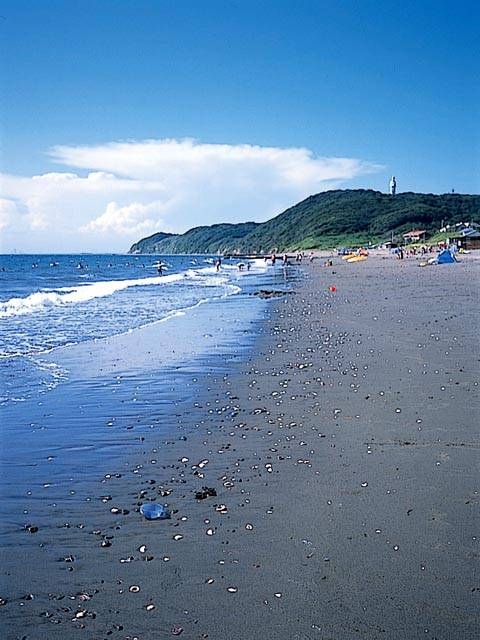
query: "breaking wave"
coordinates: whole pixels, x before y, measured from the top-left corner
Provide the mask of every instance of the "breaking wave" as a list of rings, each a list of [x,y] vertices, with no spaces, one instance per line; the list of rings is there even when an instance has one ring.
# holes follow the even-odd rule
[[[200,270],[191,270],[169,275],[136,279],[102,281],[70,287],[64,287],[48,290],[39,290],[25,297],[16,297],[0,303],[0,318],[4,318],[29,314],[59,306],[87,302],[96,298],[107,297],[121,291],[132,287],[159,286],[181,281],[187,284],[189,279],[195,282],[201,280],[203,285],[210,286],[218,286],[226,283],[227,278],[214,275],[207,278],[211,269],[207,268]]]

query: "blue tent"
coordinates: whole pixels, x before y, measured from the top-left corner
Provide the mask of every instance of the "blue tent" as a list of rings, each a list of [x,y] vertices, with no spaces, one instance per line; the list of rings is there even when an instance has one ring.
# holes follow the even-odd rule
[[[438,255],[436,260],[437,264],[443,264],[452,263],[456,262],[456,259],[448,249],[443,249]]]

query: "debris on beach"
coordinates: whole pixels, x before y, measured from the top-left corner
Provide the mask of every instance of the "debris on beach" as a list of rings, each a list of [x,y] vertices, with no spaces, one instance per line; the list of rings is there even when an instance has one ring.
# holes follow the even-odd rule
[[[263,407],[256,407],[251,413],[254,415],[258,415],[264,413],[264,414],[268,414],[269,412],[267,408]]]
[[[147,520],[162,519],[168,519],[172,516],[170,512],[165,506],[155,503],[145,503],[140,506],[140,512]]]
[[[217,496],[217,492],[215,488],[203,486],[201,491],[196,491],[195,494],[195,499],[200,501],[205,499],[209,497],[215,497]]]
[[[273,290],[266,290],[262,289],[252,294],[262,299],[268,299],[276,297],[280,297],[292,293],[291,291]]]
[[[226,514],[228,511],[228,509],[226,505],[224,504],[220,504],[215,506],[215,511],[222,514]]]
[[[193,464],[191,468],[195,471],[198,467],[198,469],[203,469],[209,462],[209,460],[207,459],[202,459],[198,464],[194,465]]]
[[[71,554],[64,557],[59,558],[59,560],[60,562],[71,563],[75,562],[75,557]]]

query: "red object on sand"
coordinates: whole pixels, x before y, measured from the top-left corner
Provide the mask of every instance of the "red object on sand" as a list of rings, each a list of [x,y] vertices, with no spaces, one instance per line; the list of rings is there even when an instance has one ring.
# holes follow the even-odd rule
[[[330,287],[329,285],[329,291],[332,292],[336,292],[337,290],[336,286],[335,285],[331,285]]]

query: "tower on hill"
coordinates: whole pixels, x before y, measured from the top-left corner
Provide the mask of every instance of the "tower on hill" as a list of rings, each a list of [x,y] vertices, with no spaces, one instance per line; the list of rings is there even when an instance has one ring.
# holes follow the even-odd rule
[[[396,180],[395,176],[392,176],[389,186],[390,186],[390,193],[393,197],[396,193]]]

